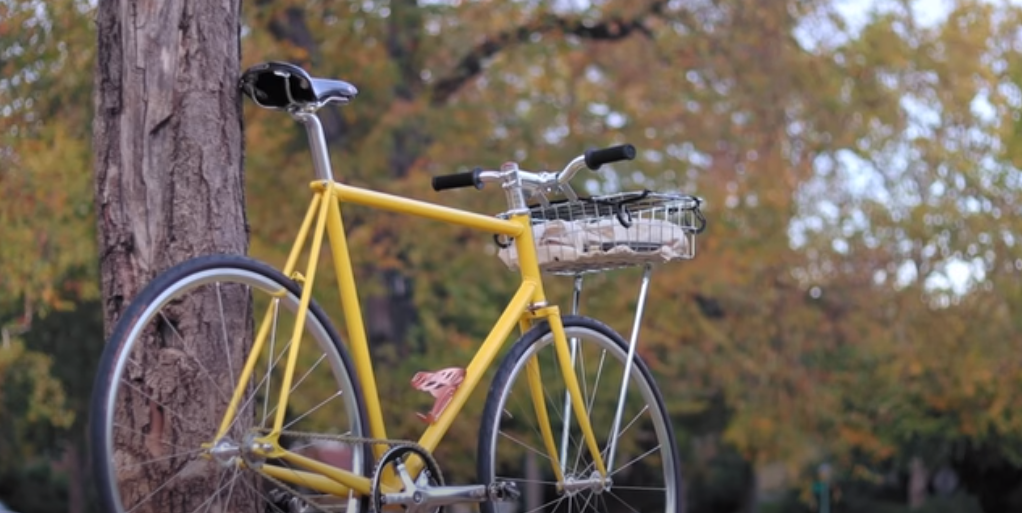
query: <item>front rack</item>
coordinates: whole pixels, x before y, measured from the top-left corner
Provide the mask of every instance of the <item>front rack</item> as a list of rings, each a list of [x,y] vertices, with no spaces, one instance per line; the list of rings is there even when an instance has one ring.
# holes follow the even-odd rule
[[[700,210],[701,200],[694,196],[653,192],[646,190],[539,204],[529,207],[540,270],[548,274],[573,275],[606,271],[626,267],[657,264],[694,258],[696,250],[695,238],[705,227],[705,219]],[[512,270],[518,270],[517,251],[509,239],[497,237],[498,257]],[[502,213],[498,217],[507,218],[510,214]]]

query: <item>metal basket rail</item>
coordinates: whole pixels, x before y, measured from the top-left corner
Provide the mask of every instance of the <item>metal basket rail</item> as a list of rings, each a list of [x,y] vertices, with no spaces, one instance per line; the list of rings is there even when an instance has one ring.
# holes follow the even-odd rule
[[[701,200],[694,196],[652,192],[647,190],[553,202],[530,206],[538,259],[541,271],[548,274],[571,275],[600,272],[626,267],[658,264],[695,258],[696,236],[705,226],[705,219],[700,210]],[[512,270],[518,270],[517,252],[510,240],[497,238],[499,258]],[[508,217],[506,212],[498,217]]]

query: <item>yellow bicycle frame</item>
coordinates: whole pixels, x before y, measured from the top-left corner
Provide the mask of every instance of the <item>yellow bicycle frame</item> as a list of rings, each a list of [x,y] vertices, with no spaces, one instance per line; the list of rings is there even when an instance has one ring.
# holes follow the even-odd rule
[[[503,219],[342,184],[327,180],[312,182],[313,197],[283,270],[284,275],[293,276],[311,230],[312,240],[291,346],[287,358],[274,422],[270,433],[255,440],[262,446],[272,448],[261,452],[268,458],[280,458],[301,467],[304,471],[264,464],[260,470],[277,479],[343,497],[352,490],[362,495],[370,494],[371,479],[285,450],[278,444],[302,338],[302,333],[317,271],[324,233],[329,237],[348,335],[350,353],[363,391],[370,436],[380,439],[387,438],[377,387],[340,208],[343,202],[432,219],[513,238],[518,253],[521,284],[466,369],[464,380],[443,412],[421,435],[419,444],[433,452],[517,325],[524,333],[538,317],[547,319],[552,330],[560,368],[581,430],[598,471],[605,477],[607,472],[587,414],[577,378],[571,366],[568,343],[557,306],[547,306],[528,213],[519,213]],[[534,357],[527,365],[527,377],[545,447],[558,480],[563,478],[543,394],[538,361]],[[259,330],[217,434],[217,440],[225,436],[234,418],[268,334],[270,311]],[[413,477],[421,470],[423,462],[414,457],[406,464]],[[398,481],[384,480],[384,491],[398,490]],[[376,444],[374,452],[378,459],[386,448]]]

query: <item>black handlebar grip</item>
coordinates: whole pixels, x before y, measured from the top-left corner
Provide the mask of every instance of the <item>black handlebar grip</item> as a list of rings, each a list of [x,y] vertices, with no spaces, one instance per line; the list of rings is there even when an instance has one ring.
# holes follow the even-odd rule
[[[604,164],[620,161],[634,159],[636,155],[636,150],[634,146],[630,144],[621,145],[597,150],[587,150],[584,155],[584,159],[586,164],[591,170],[596,171]]]
[[[437,176],[432,177],[432,186],[435,191],[473,186],[478,189],[482,189],[483,183],[480,179],[481,169],[472,170],[474,171]]]

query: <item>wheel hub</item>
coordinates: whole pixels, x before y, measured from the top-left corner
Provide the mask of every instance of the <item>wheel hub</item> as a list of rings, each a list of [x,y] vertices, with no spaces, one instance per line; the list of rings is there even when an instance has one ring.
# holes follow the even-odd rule
[[[586,478],[579,478],[571,474],[567,475],[561,489],[565,495],[570,497],[587,490],[597,493],[601,493],[610,489],[612,485],[612,481],[609,477],[605,479],[601,477],[598,471],[594,471]]]
[[[216,461],[224,467],[230,467],[235,465],[239,456],[241,456],[241,450],[240,445],[229,438],[225,437],[216,442],[209,451],[210,456]]]

